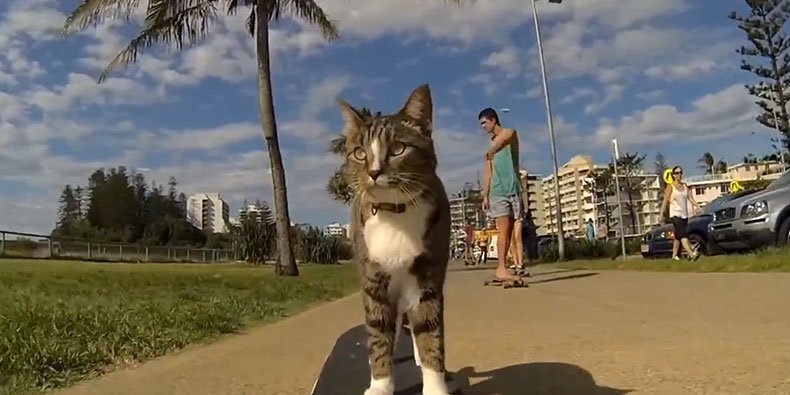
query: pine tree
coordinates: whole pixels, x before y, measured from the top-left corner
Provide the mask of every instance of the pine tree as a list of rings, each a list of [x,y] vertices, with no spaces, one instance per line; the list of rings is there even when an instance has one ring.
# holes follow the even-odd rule
[[[80,202],[75,196],[74,190],[71,185],[66,184],[62,192],[59,201],[59,214],[57,224],[57,230],[60,235],[71,235],[79,220],[79,209]]]
[[[745,0],[749,8],[749,15],[741,15],[733,11],[728,17],[738,23],[738,28],[744,32],[750,44],[735,51],[743,57],[740,68],[757,76],[761,80],[753,85],[746,85],[749,93],[757,98],[756,104],[761,108],[761,113],[757,116],[756,120],[767,127],[778,130],[783,136],[783,146],[790,147],[788,140],[790,133],[787,105],[790,98],[787,81],[790,76],[790,39],[783,29],[790,16],[790,2],[782,0]]]

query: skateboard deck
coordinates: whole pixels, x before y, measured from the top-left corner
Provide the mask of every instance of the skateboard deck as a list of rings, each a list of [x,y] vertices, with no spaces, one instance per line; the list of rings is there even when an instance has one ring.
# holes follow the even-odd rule
[[[370,383],[370,375],[366,343],[367,335],[364,325],[359,325],[343,333],[338,339],[326,360],[312,391],[312,395],[336,395],[340,394],[357,395],[362,395]],[[394,347],[394,356],[393,377],[395,384],[395,395],[422,395],[422,386],[421,369],[416,366],[413,353],[413,346],[410,331],[403,327]],[[453,391],[456,386],[450,381],[450,377],[446,374],[449,390]],[[451,394],[458,395],[464,395],[457,390]]]
[[[503,280],[492,278],[485,280],[484,285],[487,286],[501,286],[505,289],[510,288],[521,288],[528,287],[527,283],[521,278],[513,280]]]

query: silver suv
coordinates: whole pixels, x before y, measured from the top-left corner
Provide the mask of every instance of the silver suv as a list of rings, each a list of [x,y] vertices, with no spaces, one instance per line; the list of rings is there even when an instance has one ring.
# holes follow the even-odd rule
[[[723,249],[729,251],[754,249],[774,245],[784,246],[790,243],[790,170],[760,191],[728,202],[727,204],[715,211],[713,219],[708,228],[708,237]]]

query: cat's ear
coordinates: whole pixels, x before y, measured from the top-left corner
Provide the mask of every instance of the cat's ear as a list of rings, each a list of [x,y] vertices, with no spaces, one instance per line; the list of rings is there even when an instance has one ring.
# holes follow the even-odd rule
[[[337,101],[339,107],[344,121],[343,135],[347,137],[357,132],[363,123],[363,118],[362,114],[344,100],[338,98]]]
[[[431,134],[432,124],[433,107],[432,103],[431,92],[428,84],[424,84],[417,87],[410,95],[400,113],[418,122],[423,130],[423,132],[429,135]]]

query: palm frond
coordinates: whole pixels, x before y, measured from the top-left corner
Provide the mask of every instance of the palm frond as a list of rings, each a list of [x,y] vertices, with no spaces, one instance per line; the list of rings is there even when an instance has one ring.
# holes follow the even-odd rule
[[[319,28],[325,38],[329,41],[336,39],[339,34],[337,28],[334,23],[317,3],[313,0],[291,0],[285,1],[281,0],[276,3],[291,14]],[[272,19],[277,19],[279,16]]]
[[[70,35],[83,30],[90,26],[96,27],[108,19],[116,19],[120,17],[127,19],[140,6],[140,0],[85,0],[67,17],[62,30],[62,35]]]
[[[194,44],[204,39],[209,32],[210,26],[217,19],[216,5],[214,0],[191,1],[187,0],[151,0],[146,18],[146,27],[129,43],[125,49],[118,53],[103,71],[98,78],[99,83],[103,82],[110,73],[137,60],[144,49],[160,44],[175,45],[178,49],[182,49],[185,43]],[[195,3],[185,8],[178,8],[191,3]]]

